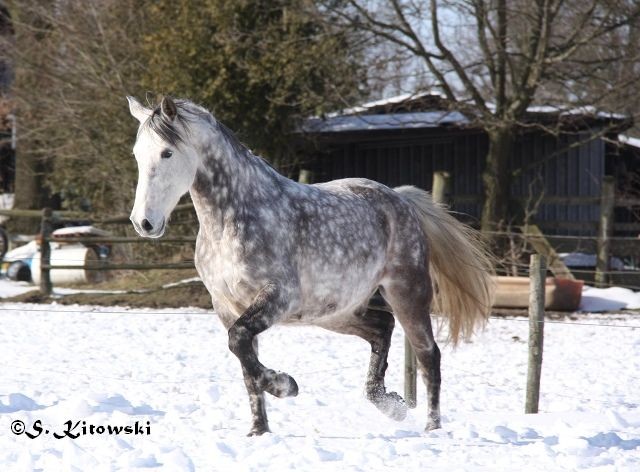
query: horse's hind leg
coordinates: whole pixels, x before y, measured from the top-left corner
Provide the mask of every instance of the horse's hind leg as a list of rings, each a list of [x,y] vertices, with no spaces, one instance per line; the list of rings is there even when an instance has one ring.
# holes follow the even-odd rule
[[[401,396],[394,392],[387,392],[384,383],[385,373],[388,365],[387,360],[393,330],[395,322],[393,317],[390,313],[375,309],[368,309],[363,315],[355,314],[341,320],[337,323],[323,327],[332,331],[344,334],[356,335],[370,343],[371,347],[371,354],[366,383],[366,394],[368,399],[381,411],[392,419],[400,421],[406,417],[407,407]]]
[[[429,311],[432,298],[432,290],[428,272],[416,269],[412,270],[405,267],[402,278],[384,284],[382,294],[391,307],[396,318],[400,322],[415,353],[428,392],[428,417],[426,431],[440,428],[440,406],[439,408],[441,378],[440,367],[440,351],[434,338]]]

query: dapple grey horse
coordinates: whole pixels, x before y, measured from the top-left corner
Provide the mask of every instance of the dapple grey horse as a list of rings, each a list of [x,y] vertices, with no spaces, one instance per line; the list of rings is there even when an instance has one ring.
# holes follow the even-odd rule
[[[229,347],[241,363],[253,417],[251,436],[269,431],[263,392],[279,397],[296,396],[299,387],[290,375],[265,367],[258,358],[256,336],[277,323],[306,324],[361,337],[371,344],[371,356],[366,385],[366,397],[388,416],[400,420],[406,416],[406,404],[397,393],[385,391],[384,378],[394,319],[400,322],[414,350],[427,387],[428,399],[427,430],[440,428],[440,351],[434,339],[429,309],[448,318],[450,339],[455,343],[461,335],[467,337],[487,318],[492,302],[491,263],[476,233],[435,204],[428,193],[413,187],[391,188],[367,179],[353,178],[312,185],[300,184],[277,173],[267,162],[256,156],[205,109],[189,101],[163,98],[159,106],[148,108],[129,96],[130,113],[140,122],[134,149],[139,175],[131,221],[141,237],[158,238],[164,234],[170,214],[183,194],[190,192],[200,225],[195,250],[195,266],[212,299],[213,307],[228,330]],[[381,294],[390,310],[371,306],[370,301],[375,293]]]

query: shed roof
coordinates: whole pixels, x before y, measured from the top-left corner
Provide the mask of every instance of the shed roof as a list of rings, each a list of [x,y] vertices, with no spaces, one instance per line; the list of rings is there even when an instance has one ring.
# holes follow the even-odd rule
[[[415,128],[432,128],[455,124],[456,125],[469,124],[470,120],[464,115],[457,111],[438,111],[414,112],[382,114],[357,114],[342,116],[334,116],[326,119],[314,118],[304,121],[303,130],[307,132],[320,133],[371,130],[385,130]]]
[[[400,95],[381,100],[377,100],[329,114],[324,117],[315,117],[305,120],[301,128],[302,132],[319,134],[358,131],[434,128],[457,126],[480,128],[473,112],[464,113],[454,109],[451,103],[442,94],[431,92]],[[620,114],[604,112],[591,107],[563,108],[545,105],[536,105],[528,108],[524,122],[546,126],[560,125],[567,129],[582,129],[596,127],[610,126],[617,132],[623,131],[632,126],[633,120],[628,116]]]

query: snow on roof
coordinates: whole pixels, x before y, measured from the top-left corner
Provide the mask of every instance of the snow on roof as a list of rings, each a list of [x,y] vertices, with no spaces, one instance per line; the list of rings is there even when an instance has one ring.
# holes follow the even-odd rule
[[[431,111],[427,112],[420,112],[389,114],[334,116],[326,119],[314,118],[306,121],[303,126],[303,131],[319,133],[370,130],[424,128],[437,127],[448,124],[466,124],[470,121],[461,113],[456,111]]]
[[[623,114],[607,112],[602,111],[592,106],[583,106],[571,108],[561,107],[549,105],[532,105],[527,108],[527,112],[534,113],[557,113],[562,116],[575,115],[589,115],[604,119],[619,119],[623,120],[628,118],[628,116]]]
[[[369,102],[353,107],[344,109],[328,114],[323,118],[315,117],[307,119],[301,127],[302,131],[319,133],[389,129],[416,128],[431,128],[449,124],[470,124],[471,120],[461,112],[446,110],[435,110],[420,112],[397,112],[370,114],[375,108],[390,105],[397,105],[418,100],[427,97],[432,97],[446,100],[446,96],[437,91],[429,90],[424,92],[403,94]],[[527,108],[527,112],[562,116],[588,116],[606,120],[624,120],[629,117],[621,114],[599,111],[594,107],[588,106],[569,108],[547,105],[535,105]],[[487,107],[491,110],[495,110],[495,104],[487,103]],[[640,147],[640,140],[638,140],[637,146]]]
[[[551,105],[531,105],[525,110],[529,113],[550,114],[557,114],[560,116],[590,116],[602,119],[609,119],[624,120],[630,118],[627,115],[602,111],[592,106],[583,106],[570,108]],[[497,107],[494,103],[487,103],[487,108],[492,111],[495,111]]]
[[[349,115],[361,113],[375,107],[388,105],[399,104],[404,102],[429,96],[434,96],[442,98],[447,98],[443,95],[434,91],[425,91],[427,92],[407,93],[381,99],[365,103],[357,106],[344,109],[331,113],[327,114],[328,119],[338,116]]]
[[[618,137],[619,141],[624,144],[640,149],[640,138],[636,138],[621,134]]]

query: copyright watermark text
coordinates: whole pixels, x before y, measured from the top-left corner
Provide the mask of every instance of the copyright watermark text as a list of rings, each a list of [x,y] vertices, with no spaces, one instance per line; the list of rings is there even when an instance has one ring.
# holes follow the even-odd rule
[[[80,421],[67,420],[61,428],[55,429],[43,426],[42,420],[36,420],[28,428],[22,420],[14,420],[11,424],[11,432],[16,435],[24,435],[31,439],[35,439],[43,435],[51,435],[57,439],[68,438],[75,439],[81,436],[102,435],[151,435],[151,429],[150,421],[142,422],[137,421],[132,425],[96,425],[88,423],[84,420]]]

